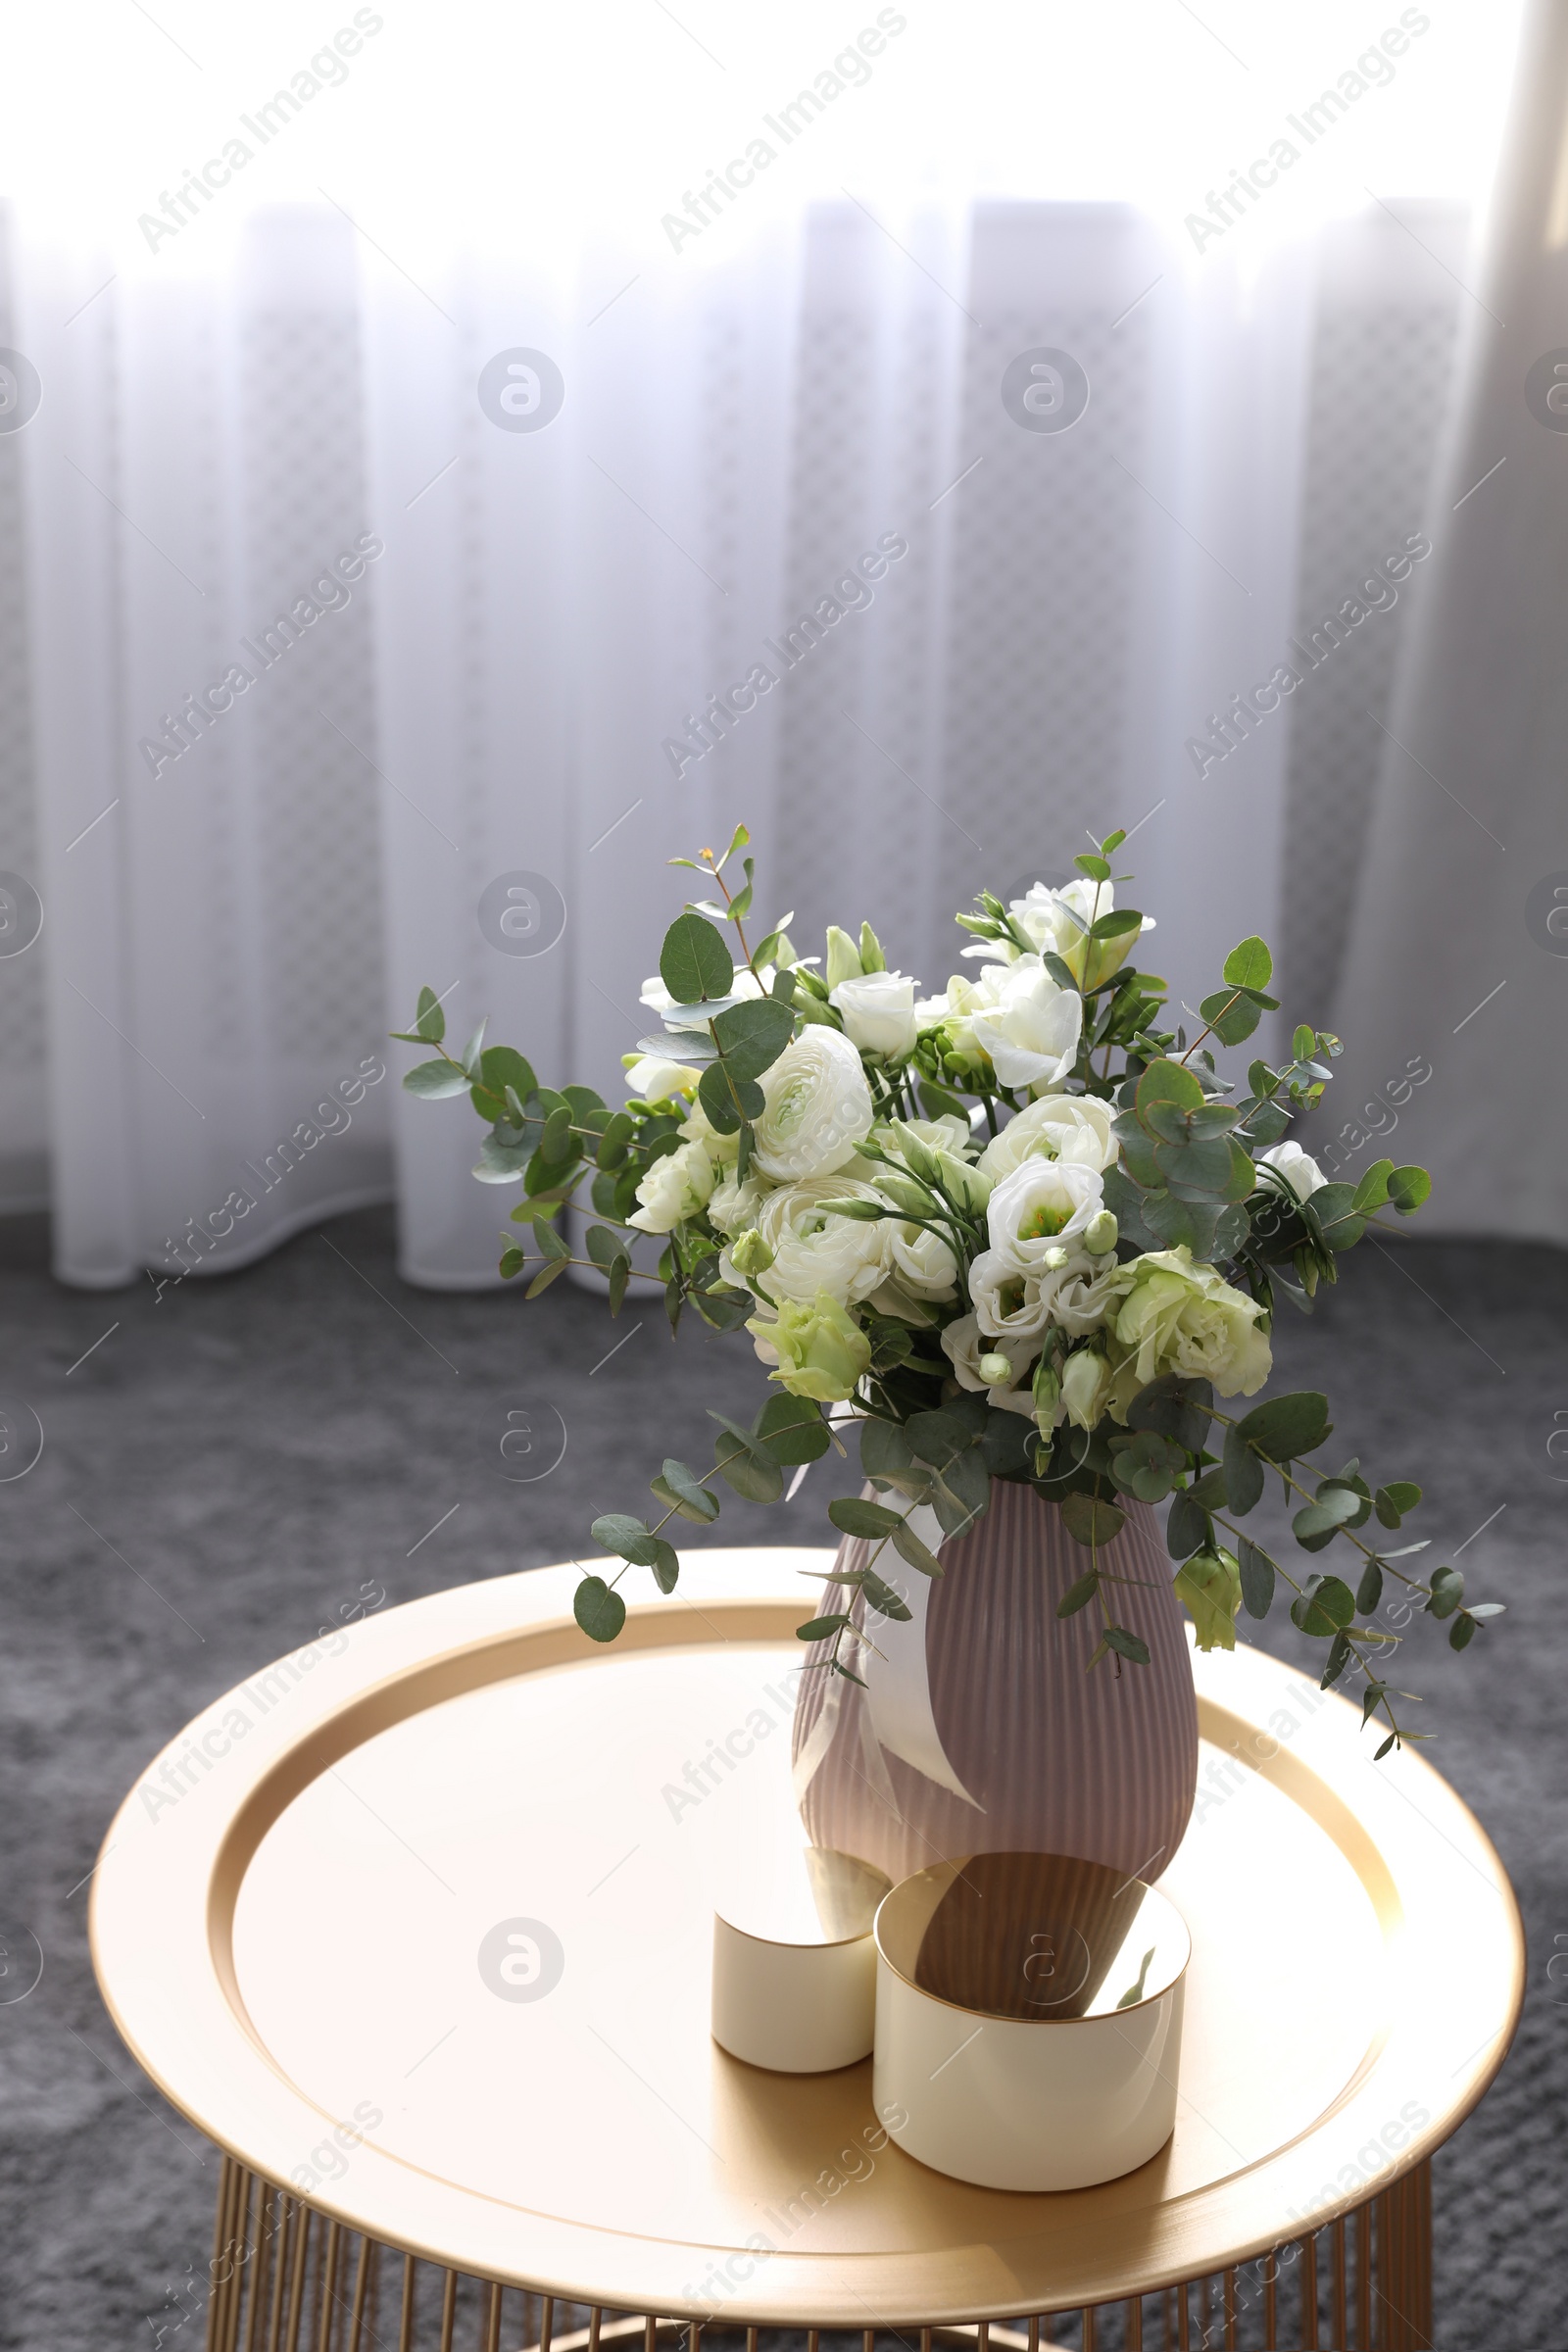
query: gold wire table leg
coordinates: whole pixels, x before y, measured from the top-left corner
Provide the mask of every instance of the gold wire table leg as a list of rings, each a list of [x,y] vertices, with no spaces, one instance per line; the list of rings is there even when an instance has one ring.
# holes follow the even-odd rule
[[[209,2271],[209,2289],[207,2319],[207,2352],[218,2352],[220,2344],[221,2291],[219,2281],[220,2258],[224,2246],[225,2230],[230,2229],[235,2193],[237,2167],[225,2153],[222,2162]]]
[[[277,2241],[278,2207],[281,2192],[274,2192],[269,2183],[261,2181],[259,2186],[256,2252],[253,2257],[249,2286],[250,2298],[246,2333],[246,2352],[261,2352],[263,2323]]]
[[[279,2190],[279,2224],[275,2260],[272,2266],[270,2322],[268,2342],[268,2352],[280,2352],[282,2341],[282,2328],[286,2304],[289,2269],[295,2237],[297,2202]]]
[[[1127,2317],[1126,2339],[1127,2352],[1143,2352],[1143,2298],[1141,2294],[1130,2299],[1126,2307]]]
[[[1030,2317],[1028,2330],[1028,2352],[1039,2352],[1041,2321],[1039,2315]]]
[[[542,2309],[537,2352],[552,2352],[552,2345],[555,2312],[555,2298],[547,2296],[542,2299]]]
[[[453,2352],[455,2308],[458,2278],[455,2272],[449,2269],[445,2273],[439,2352]]]
[[[1364,2204],[1355,2213],[1356,2342],[1358,2352],[1371,2352],[1371,2215],[1369,2206]]]
[[[1176,2300],[1178,2332],[1177,2336],[1178,2352],[1191,2352],[1189,2284],[1184,2280],[1174,2291]]]
[[[222,2275],[215,2281],[214,2342],[224,2352],[233,2352],[237,2343],[241,2303],[252,2254],[251,2235],[251,2207],[253,2190],[260,2194],[263,2186],[247,2168],[240,2167],[225,2244],[220,2259]]]
[[[1237,2352],[1237,2282],[1236,2272],[1233,2266],[1225,2271],[1223,2278],[1224,2337],[1225,2352]]]
[[[1317,2241],[1315,2233],[1301,2239],[1301,2342],[1304,2352],[1318,2352],[1319,2342],[1317,2278]]]
[[[368,2292],[372,2273],[378,2267],[379,2243],[365,2234],[361,2240],[360,2260],[356,2278],[350,2325],[349,2352],[362,2352],[362,2335],[366,2325]]]
[[[286,2341],[288,2352],[300,2352],[300,2322],[313,2224],[317,2218],[313,2209],[302,2204],[298,2210],[299,2225],[296,2237],[290,2283]]]
[[[600,2352],[600,2333],[603,2316],[601,2307],[595,2306],[590,2309],[587,2352]],[[756,2330],[748,2329],[748,2352],[756,2352],[755,2340]]]
[[[1332,2342],[1337,2350],[1348,2342],[1347,2239],[1345,2218],[1341,2217],[1332,2225]]]
[[[319,2316],[317,2331],[317,2352],[330,2352],[336,2315],[338,2270],[341,2257],[341,2226],[334,2220],[328,2223],[326,2240],[319,2262],[318,2276],[318,2304]]]
[[[1098,2331],[1096,2311],[1094,2307],[1085,2307],[1082,2316],[1082,2340],[1083,2352],[1097,2352]]]
[[[1277,2352],[1277,2332],[1278,2323],[1277,2300],[1278,2266],[1276,2252],[1272,2248],[1263,2258],[1264,2294],[1263,2327],[1264,2352]]]
[[[502,2307],[504,2288],[493,2280],[489,2285],[485,2324],[484,2352],[499,2352],[502,2319]]]
[[[402,2302],[398,2352],[412,2352],[414,2337],[416,2257],[405,2252]]]
[[[862,2352],[875,2352],[875,2330],[871,2328],[862,2330]],[[748,2352],[755,2352],[755,2342],[756,2330],[748,2329]]]

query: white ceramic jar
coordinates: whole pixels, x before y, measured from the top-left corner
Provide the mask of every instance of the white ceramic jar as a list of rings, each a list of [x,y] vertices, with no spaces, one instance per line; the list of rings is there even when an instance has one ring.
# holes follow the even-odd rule
[[[1190,1935],[1176,1907],[1155,1889],[1099,1864],[1051,1855],[991,1853],[945,1862],[900,1882],[877,1911],[874,2098],[877,2114],[907,2119],[889,2132],[904,2150],[940,2172],[987,2187],[1031,2191],[1078,2188],[1112,2180],[1148,2162],[1169,2138],[1175,2123],[1185,1972],[1191,1955]]]
[[[735,1872],[714,1912],[711,2027],[714,2039],[735,2057],[777,2072],[809,2073],[833,2070],[861,2060],[871,2051],[874,2028],[876,1965],[871,1928],[878,1904],[890,1889],[888,1878],[867,1864],[843,1853],[805,1847],[760,1862],[754,1856]]]

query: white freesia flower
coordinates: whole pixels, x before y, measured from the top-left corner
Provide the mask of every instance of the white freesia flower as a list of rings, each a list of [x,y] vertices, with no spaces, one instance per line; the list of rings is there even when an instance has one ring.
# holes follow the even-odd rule
[[[913,1007],[917,1031],[921,1033],[936,1027],[949,1018],[954,1009],[948,992],[926,998],[917,998]]]
[[[1076,1059],[1082,1027],[1083,1000],[1074,989],[1058,987],[1037,956],[1019,956],[1010,964],[990,966],[968,994],[971,1001],[960,1027],[991,1059],[1000,1083],[1007,1088],[1049,1084],[1060,1079]]]
[[[846,1033],[857,1048],[893,1062],[906,1059],[916,1043],[915,981],[895,971],[881,971],[845,979],[831,990],[829,1001],[842,1016]]]
[[[1259,1153],[1259,1161],[1273,1167],[1286,1182],[1298,1200],[1304,1200],[1323,1186],[1326,1180],[1315,1160],[1295,1141],[1285,1141]]]
[[[631,1092],[641,1095],[645,1101],[656,1102],[678,1096],[688,1097],[694,1093],[701,1074],[699,1070],[653,1055],[631,1058],[626,1064],[626,1083]]]
[[[824,1024],[812,1023],[793,1042],[760,1079],[765,1108],[755,1126],[757,1161],[762,1172],[782,1182],[825,1175],[850,1163],[857,1144],[869,1135],[873,1116],[871,1097],[858,1051],[846,1036]]]
[[[1034,1419],[1034,1399],[1027,1378],[1038,1351],[1037,1345],[1012,1337],[1004,1341],[982,1336],[977,1316],[970,1314],[946,1325],[941,1334],[941,1344],[954,1366],[954,1375],[961,1389],[985,1393],[993,1405]],[[995,1386],[984,1379],[977,1366],[983,1354],[1003,1354],[1011,1366],[1010,1381]]]
[[[733,1167],[729,1167],[715,1185],[707,1204],[709,1220],[717,1232],[731,1238],[756,1224],[760,1203],[772,1189],[765,1180],[750,1172],[744,1184],[736,1181]]]
[[[693,1102],[687,1116],[680,1125],[679,1132],[684,1139],[700,1143],[716,1168],[734,1165],[739,1157],[739,1132],[725,1135],[712,1125],[699,1098]]]
[[[645,981],[639,1001],[672,1027],[705,1030],[712,1013],[709,1007],[701,1004],[690,1007],[682,1020],[670,1023],[667,1016],[675,1009],[675,1002],[661,976],[656,974]],[[770,976],[769,967],[764,966],[761,979],[743,964],[733,966],[729,1000],[758,1000],[768,993],[764,983]]]
[[[1099,884],[1080,876],[1054,891],[1037,880],[1023,897],[1009,903],[1009,913],[1042,956],[1047,952],[1057,954],[1081,983],[1093,944],[1096,983],[1102,981],[1118,968],[1135,941],[1155,927],[1153,917],[1144,916],[1140,930],[1092,944],[1087,936],[1091,924],[1115,910],[1113,883]],[[963,953],[978,956],[986,947],[1000,948],[1002,943],[984,943]]]
[[[1165,1371],[1209,1379],[1220,1396],[1252,1395],[1266,1382],[1271,1366],[1270,1343],[1255,1327],[1261,1311],[1257,1302],[1226,1283],[1212,1265],[1194,1261],[1186,1244],[1173,1250],[1146,1254],[1115,1267],[1108,1279],[1121,1300],[1113,1326],[1115,1341],[1128,1353],[1117,1374],[1112,1409],[1119,1420],[1140,1388]]]
[[[1030,1156],[996,1186],[988,1202],[987,1219],[991,1251],[1020,1275],[1042,1275],[1047,1269],[1047,1250],[1064,1247],[1074,1255],[1073,1247],[1098,1212],[1102,1205],[1102,1181],[1099,1170],[1065,1158],[1048,1159]]]
[[[712,1164],[700,1142],[689,1142],[655,1161],[636,1189],[640,1207],[629,1216],[627,1223],[649,1233],[665,1234],[705,1205],[713,1190],[714,1172]]]
[[[1030,1156],[1058,1157],[1102,1172],[1117,1156],[1110,1105],[1094,1097],[1047,1093],[1018,1112],[981,1153],[979,1167],[999,1182]]]
[[[888,1220],[864,1221],[825,1212],[824,1202],[848,1199],[878,1200],[874,1187],[858,1179],[825,1175],[783,1186],[766,1195],[755,1219],[756,1228],[773,1253],[773,1262],[761,1279],[770,1296],[809,1303],[822,1291],[843,1305],[858,1302],[881,1285],[888,1270]]]

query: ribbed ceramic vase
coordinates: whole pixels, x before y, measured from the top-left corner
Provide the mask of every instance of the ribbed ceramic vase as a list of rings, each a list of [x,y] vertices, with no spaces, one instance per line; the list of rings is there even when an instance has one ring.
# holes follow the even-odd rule
[[[887,1775],[865,1771],[866,1695],[857,1685],[816,1672],[803,1676],[794,1726],[794,1751],[799,1758],[837,1679],[839,1720],[827,1751],[802,1797],[802,1815],[812,1843],[858,1855],[897,1882],[941,1860],[980,1851],[1039,1851],[1081,1857],[1152,1880],[1168,1865],[1186,1829],[1197,1787],[1198,1722],[1189,1648],[1158,1524],[1149,1507],[1130,1500],[1122,1532],[1099,1553],[1103,1567],[1131,1581],[1112,1587],[1114,1617],[1148,1643],[1148,1667],[1105,1658],[1086,1671],[1102,1620],[1096,1604],[1058,1620],[1056,1603],[1085,1572],[1090,1555],[1062,1528],[1056,1508],[1020,1484],[994,1481],[989,1508],[967,1535],[944,1544],[925,1627],[932,1713],[947,1758],[981,1811],[883,1748]],[[871,1546],[846,1538],[837,1565],[862,1566]]]

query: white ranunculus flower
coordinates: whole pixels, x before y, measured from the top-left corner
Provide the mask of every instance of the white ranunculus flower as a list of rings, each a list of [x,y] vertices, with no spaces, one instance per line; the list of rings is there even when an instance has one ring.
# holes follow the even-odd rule
[[[710,1222],[717,1232],[731,1238],[756,1224],[760,1203],[772,1189],[765,1180],[751,1172],[744,1183],[737,1182],[732,1167],[726,1170],[710,1197],[707,1207]]]
[[[626,1065],[626,1082],[629,1090],[642,1096],[645,1101],[656,1102],[677,1096],[688,1097],[694,1093],[701,1074],[699,1070],[653,1055],[645,1055],[629,1060]]]
[[[1004,1341],[982,1335],[977,1317],[972,1313],[948,1324],[941,1333],[941,1344],[954,1366],[954,1375],[961,1389],[984,1393],[993,1405],[1034,1419],[1034,1400],[1028,1377],[1038,1351],[1037,1345],[1014,1338]],[[1009,1382],[995,1386],[983,1379],[977,1366],[981,1355],[996,1353],[1004,1355],[1012,1367]]]
[[[842,1304],[858,1303],[880,1286],[888,1271],[889,1220],[865,1221],[824,1212],[823,1203],[841,1199],[878,1200],[873,1187],[856,1178],[824,1176],[785,1185],[767,1195],[756,1218],[756,1228],[773,1253],[773,1262],[761,1279],[769,1295],[809,1304],[821,1291]]]
[[[1020,1275],[1042,1275],[1047,1271],[1047,1251],[1064,1246],[1069,1251],[1102,1205],[1102,1180],[1099,1171],[1076,1161],[1031,1157],[1026,1158],[997,1185],[988,1202],[987,1219],[991,1250]]]
[[[890,971],[880,971],[843,980],[831,992],[829,1001],[842,1016],[846,1033],[857,1048],[891,1061],[903,1060],[913,1051],[917,1035],[914,979]]]
[[[958,1267],[955,1253],[941,1235],[924,1226],[890,1221],[886,1227],[889,1254],[888,1264],[891,1277],[915,1298],[949,1299],[956,1296]]]
[[[764,1174],[784,1182],[827,1174],[848,1164],[855,1155],[855,1146],[869,1134],[873,1117],[872,1100],[858,1051],[846,1036],[824,1024],[812,1023],[792,1043],[759,1080],[766,1106],[755,1126],[757,1162]]]
[[[1039,956],[1018,956],[1011,964],[989,966],[973,992],[974,1001],[963,1024],[978,1047],[990,1057],[1002,1086],[1016,1087],[1053,1083],[1062,1077],[1076,1059],[1082,1027],[1083,1000],[1075,990],[1060,987],[1046,970]]]
[[[626,1219],[629,1224],[649,1233],[664,1234],[706,1205],[713,1188],[714,1169],[700,1142],[689,1142],[655,1161],[636,1189],[640,1206]]]
[[[1326,1180],[1314,1159],[1295,1141],[1285,1141],[1259,1153],[1259,1160],[1273,1167],[1284,1179],[1298,1200],[1303,1200],[1322,1187]]]
[[[1050,1093],[1043,1096],[1018,1112],[981,1153],[979,1166],[998,1182],[1031,1156],[1060,1158],[1102,1171],[1118,1156],[1110,1106],[1095,1097]]]

